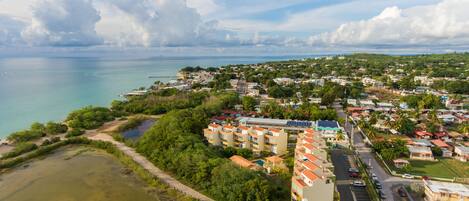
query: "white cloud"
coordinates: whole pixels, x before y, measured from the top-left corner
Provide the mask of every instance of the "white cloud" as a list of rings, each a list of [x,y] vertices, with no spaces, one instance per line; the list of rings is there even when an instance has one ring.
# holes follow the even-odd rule
[[[469,0],[445,0],[437,4],[426,6],[419,6],[406,9],[401,9],[397,7],[389,7],[385,9],[378,15],[368,20],[357,21],[343,24],[335,31],[312,36],[310,42],[317,45],[375,45],[398,46],[433,46],[444,45],[448,46],[464,44],[467,45],[469,41],[469,11],[468,13],[469,4]]]
[[[34,4],[32,8],[33,13],[32,22],[22,33],[24,40],[33,45],[48,46],[83,46],[98,45],[102,43],[102,39],[97,36],[95,29],[95,24],[101,19],[99,13],[93,6],[90,0],[42,0]]]
[[[219,5],[213,0],[187,0],[187,6],[191,8],[195,8],[198,12],[199,14],[203,16],[207,16],[216,12],[222,9],[223,8]]]
[[[132,27],[132,33],[129,34],[128,30],[120,32],[120,35],[130,36],[129,39],[133,41],[140,41],[140,44],[146,46],[183,46],[206,45],[218,45],[231,43],[236,41],[231,37],[227,37],[233,33],[220,29],[216,21],[212,21],[204,22],[196,9],[188,7],[185,0],[160,0],[156,1],[148,0],[115,0],[108,3],[119,11],[115,13],[121,13],[121,18],[125,18],[128,26]]]
[[[17,44],[22,42],[21,34],[21,30],[25,27],[24,23],[18,20],[16,20],[8,16],[0,15],[0,45],[4,46],[8,46],[13,44]]]

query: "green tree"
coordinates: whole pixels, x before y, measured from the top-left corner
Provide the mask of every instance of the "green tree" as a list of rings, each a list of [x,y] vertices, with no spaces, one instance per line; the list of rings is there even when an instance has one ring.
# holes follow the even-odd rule
[[[254,98],[249,96],[245,96],[242,98],[242,102],[243,108],[245,111],[252,111],[254,110],[256,105],[257,105],[257,100]]]

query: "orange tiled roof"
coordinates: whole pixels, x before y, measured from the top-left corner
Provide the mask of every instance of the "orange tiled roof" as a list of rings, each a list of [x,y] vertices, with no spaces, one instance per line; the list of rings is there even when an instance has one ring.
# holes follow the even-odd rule
[[[292,178],[293,181],[298,187],[303,188],[307,185],[306,184],[303,180],[295,178]]]
[[[319,169],[319,167],[311,162],[309,161],[304,161],[303,164],[306,168],[312,171]]]
[[[309,180],[313,181],[317,179],[319,179],[319,177],[311,171],[310,170],[306,170],[301,173],[309,179]]]
[[[314,155],[310,154],[305,154],[303,155],[307,158],[306,159],[312,162],[320,159]]]
[[[277,133],[281,132],[281,130],[273,128],[268,129],[272,132],[276,132]]]
[[[316,149],[317,148],[310,144],[304,144],[303,146],[308,149],[311,150],[311,151]]]
[[[302,140],[306,141],[306,142],[311,144],[314,143],[314,140],[310,138],[305,138]]]
[[[271,162],[274,163],[279,163],[283,162],[283,159],[278,156],[273,156],[265,158],[266,160]]]
[[[431,140],[432,143],[439,147],[449,147],[449,145],[443,141],[439,139],[435,139],[437,140]]]
[[[230,125],[225,125],[224,128],[229,129],[233,129],[235,127]]]
[[[309,133],[313,134],[314,132],[314,130],[310,128],[308,129],[307,130],[306,128],[305,133]]]
[[[220,125],[213,123],[209,125],[211,127],[218,128]]]
[[[249,128],[244,126],[239,126],[238,128],[242,130],[249,130]]]
[[[259,131],[265,131],[265,129],[260,127],[255,127],[254,130]]]
[[[234,163],[240,166],[245,168],[249,168],[255,165],[255,164],[241,156],[235,155],[231,157],[230,156],[230,160]]]

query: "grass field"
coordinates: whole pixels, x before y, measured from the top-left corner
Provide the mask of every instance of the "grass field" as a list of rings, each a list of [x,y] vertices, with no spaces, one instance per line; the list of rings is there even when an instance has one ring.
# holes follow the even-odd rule
[[[438,158],[438,161],[427,161],[411,160],[412,170],[408,173],[416,175],[444,178],[451,179],[455,177],[464,178],[469,178],[469,163],[460,162],[460,161],[453,159]]]

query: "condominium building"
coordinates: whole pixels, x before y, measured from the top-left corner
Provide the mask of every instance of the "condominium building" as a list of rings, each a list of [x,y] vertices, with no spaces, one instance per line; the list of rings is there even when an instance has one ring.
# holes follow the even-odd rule
[[[255,153],[259,153],[263,151],[267,151],[279,155],[284,155],[287,151],[288,135],[285,131],[280,129],[270,128],[269,129],[255,126],[247,127],[249,126],[242,126],[222,125],[211,123],[206,130],[204,128],[204,135],[209,143],[213,145],[226,147],[230,147],[251,149]]]
[[[332,171],[333,170],[333,166],[328,160],[327,152],[323,149],[327,147],[323,138],[312,129],[308,129],[298,135],[298,137],[295,152],[294,170],[292,180],[292,187],[291,192],[293,201],[311,201],[315,200],[328,201],[332,201],[334,196],[334,186],[335,176]]]
[[[469,201],[469,186],[467,185],[456,183],[441,182],[428,180],[424,180],[423,182],[424,182],[425,201]]]

